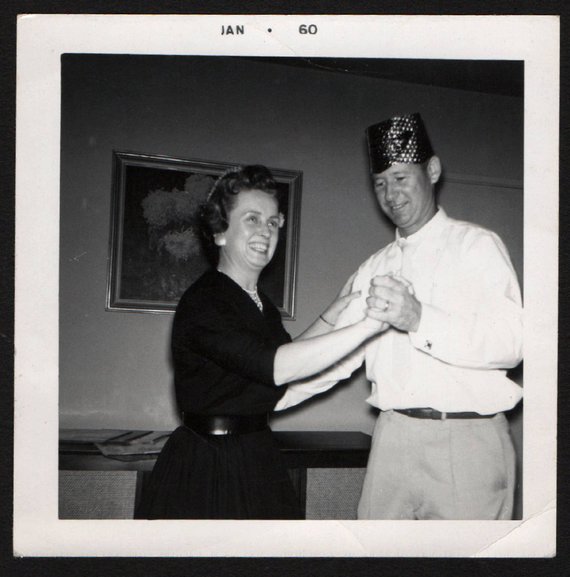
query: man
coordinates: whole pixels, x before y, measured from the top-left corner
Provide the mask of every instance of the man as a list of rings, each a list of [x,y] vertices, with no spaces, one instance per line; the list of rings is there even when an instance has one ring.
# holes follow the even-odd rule
[[[522,311],[520,291],[506,248],[497,235],[478,226],[449,218],[436,201],[435,186],[441,176],[441,162],[434,153],[419,113],[389,119],[366,129],[374,190],[381,209],[396,226],[396,240],[371,257],[359,267],[352,288],[363,296],[349,304],[334,327],[341,328],[362,317],[367,298],[376,318],[387,323],[388,330],[368,342],[366,346],[317,379],[292,386],[276,409],[283,409],[329,387],[366,361],[366,371],[373,388],[368,402],[380,409],[358,511],[360,519],[511,519],[515,478],[515,456],[504,412],[517,404],[523,394],[520,387],[505,376],[506,369],[517,365],[522,359]]]

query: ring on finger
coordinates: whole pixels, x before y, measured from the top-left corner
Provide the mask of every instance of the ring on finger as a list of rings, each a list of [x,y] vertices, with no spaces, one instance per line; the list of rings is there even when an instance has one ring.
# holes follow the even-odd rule
[[[384,307],[383,308],[383,312],[387,312],[390,307],[390,301],[387,300],[385,303]]]

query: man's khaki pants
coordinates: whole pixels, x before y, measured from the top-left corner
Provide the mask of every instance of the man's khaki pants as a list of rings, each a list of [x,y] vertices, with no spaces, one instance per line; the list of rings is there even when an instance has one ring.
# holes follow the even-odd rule
[[[358,519],[421,519],[425,520],[450,519],[472,520],[511,519],[515,481],[515,455],[507,420],[502,412],[491,418],[434,420],[409,417],[393,411],[383,411],[376,423],[368,465],[358,510]]]

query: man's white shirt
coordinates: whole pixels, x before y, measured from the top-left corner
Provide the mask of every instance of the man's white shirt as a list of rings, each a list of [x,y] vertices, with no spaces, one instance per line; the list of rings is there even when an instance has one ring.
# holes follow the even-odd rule
[[[516,366],[522,359],[522,334],[523,312],[519,285],[506,248],[498,235],[477,225],[449,218],[440,207],[438,212],[422,229],[404,239],[396,231],[396,239],[363,263],[358,270],[351,290],[361,290],[361,296],[349,304],[339,317],[335,329],[350,325],[364,317],[371,278],[391,274],[402,277],[411,283],[415,295],[422,305],[421,319],[417,332],[407,333],[391,328],[375,337],[331,368],[310,379],[291,384],[274,410],[283,410],[329,389],[340,380],[347,378],[365,361],[367,377],[373,388],[367,402],[382,410],[421,407],[430,407],[443,412],[475,411],[481,414],[490,414],[508,410],[516,405],[522,396],[522,388],[506,377],[506,369]]]

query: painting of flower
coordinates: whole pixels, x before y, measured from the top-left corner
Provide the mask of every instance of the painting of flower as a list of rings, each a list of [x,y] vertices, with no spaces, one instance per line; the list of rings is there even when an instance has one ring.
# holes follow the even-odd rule
[[[189,160],[153,155],[146,155],[124,152],[113,152],[113,170],[114,176],[111,223],[110,262],[107,293],[107,310],[159,312],[172,312],[186,288],[211,266],[204,249],[199,218],[200,209],[218,176],[234,164]],[[274,259],[264,272],[260,281],[260,287],[280,308],[284,318],[293,318],[295,278],[301,178],[301,172],[272,169],[278,185],[287,200],[282,208],[288,222],[282,231]]]

